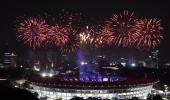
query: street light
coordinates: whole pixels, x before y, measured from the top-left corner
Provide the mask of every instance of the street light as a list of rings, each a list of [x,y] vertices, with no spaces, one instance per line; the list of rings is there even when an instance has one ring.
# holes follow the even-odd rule
[[[53,77],[53,74],[51,73],[49,73],[49,77]]]
[[[134,63],[132,63],[131,66],[134,67],[137,65]]]
[[[46,73],[42,73],[41,75],[42,77],[46,77],[48,75]]]

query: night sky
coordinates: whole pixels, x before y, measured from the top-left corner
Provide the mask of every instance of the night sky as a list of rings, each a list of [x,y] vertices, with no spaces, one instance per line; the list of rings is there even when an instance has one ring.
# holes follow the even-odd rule
[[[53,14],[57,13],[55,11],[57,10],[64,9],[77,12],[81,12],[84,15],[88,17],[86,18],[100,19],[109,17],[114,11],[116,12],[120,12],[124,10],[134,11],[136,16],[150,18],[154,18],[154,17],[162,19],[162,23],[164,27],[164,39],[159,47],[160,51],[160,57],[166,59],[170,59],[170,55],[169,50],[170,52],[170,45],[169,47],[170,41],[170,3],[166,2],[157,1],[149,0],[97,0],[61,0],[55,0],[56,2],[49,0],[46,1],[46,2],[42,0],[38,2],[28,1],[23,0],[22,2],[20,1],[14,1],[10,0],[12,1],[6,2],[8,1],[0,3],[0,35],[1,33],[0,40],[0,47],[3,48],[3,45],[8,42],[11,48],[14,48],[14,50],[23,52],[24,46],[21,46],[15,39],[15,35],[16,31],[15,30],[16,20],[18,16],[31,15],[35,15],[42,14],[45,12],[52,14]]]

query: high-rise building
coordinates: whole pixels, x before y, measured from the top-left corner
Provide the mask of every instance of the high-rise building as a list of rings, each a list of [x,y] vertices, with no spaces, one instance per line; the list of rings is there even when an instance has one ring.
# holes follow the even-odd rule
[[[158,68],[158,64],[159,60],[158,58],[159,50],[154,50],[156,51],[152,51],[151,54],[146,61],[146,63],[147,67],[156,68]]]
[[[10,56],[10,58],[11,64],[10,62],[11,66],[12,67],[17,67],[17,55],[12,52]]]
[[[10,51],[8,43],[5,43],[2,51],[2,63],[4,68],[10,67],[10,62],[11,64],[10,57]]]
[[[16,55],[13,53],[8,52],[4,52],[3,55],[3,66],[6,67],[17,67],[17,55]]]
[[[158,68],[158,60],[159,62],[158,56],[159,50],[156,50],[152,52],[152,58],[155,63],[155,67]]]
[[[4,52],[3,55],[3,63],[4,67],[10,67],[11,63],[11,61],[10,57],[11,57],[9,52]]]

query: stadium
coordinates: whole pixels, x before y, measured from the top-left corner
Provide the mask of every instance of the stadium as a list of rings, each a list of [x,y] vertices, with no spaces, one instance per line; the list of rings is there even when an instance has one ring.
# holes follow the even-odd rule
[[[145,100],[150,92],[154,84],[158,82],[160,80],[152,79],[137,77],[129,77],[123,78],[125,77],[120,77],[114,76],[114,80],[112,77],[101,77],[101,79],[100,80],[96,80],[89,78],[87,78],[81,79],[75,76],[64,76],[66,75],[60,76],[56,75],[54,76],[50,75],[45,76],[37,75],[33,75],[28,78],[28,81],[31,87],[30,91],[35,92],[37,92],[39,96],[39,98],[47,98],[47,100],[55,100],[58,98],[62,99],[63,100],[69,100],[72,98],[77,97],[81,97],[85,99],[92,97],[103,99],[107,99],[114,100],[116,99],[121,100],[125,100],[130,99],[133,97],[137,97],[143,100]]]

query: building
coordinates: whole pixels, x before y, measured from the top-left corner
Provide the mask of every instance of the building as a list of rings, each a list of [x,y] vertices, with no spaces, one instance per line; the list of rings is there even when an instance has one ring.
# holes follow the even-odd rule
[[[159,50],[154,50],[156,51],[152,51],[150,56],[149,56],[147,60],[146,58],[146,66],[152,68],[158,68],[159,66],[158,67],[159,57],[158,59]]]
[[[8,43],[5,43],[5,44],[2,51],[1,56],[3,68],[13,67],[17,67],[17,55],[12,52],[11,51],[10,47],[9,47]]]
[[[36,92],[39,94],[39,98],[49,98],[46,100],[55,100],[56,98],[60,98],[63,100],[68,100],[76,96],[85,98],[86,99],[90,97],[97,97],[103,99],[112,99],[125,100],[130,99],[134,97],[137,97],[143,100],[145,100],[151,91],[153,85],[158,82],[158,80],[152,79],[138,78],[140,77],[134,78],[136,77],[127,77],[122,80],[121,78],[119,81],[119,78],[112,81],[108,79],[107,80],[103,78],[102,81],[98,82],[96,81],[91,81],[85,82],[81,80],[78,80],[80,79],[75,77],[64,79],[63,80],[62,76],[58,77],[59,76],[48,77],[34,76],[30,76],[28,79],[28,81],[31,87],[32,88],[28,89],[29,91]]]
[[[12,52],[10,56],[10,59],[11,67],[17,67],[17,55]]]
[[[5,68],[12,67],[17,67],[17,55],[16,55],[12,52],[13,53],[8,52],[4,52],[3,55],[3,59],[2,57],[3,61],[3,65]]]
[[[11,57],[9,52],[4,52],[3,55],[3,64],[5,68],[12,66],[11,65]]]

